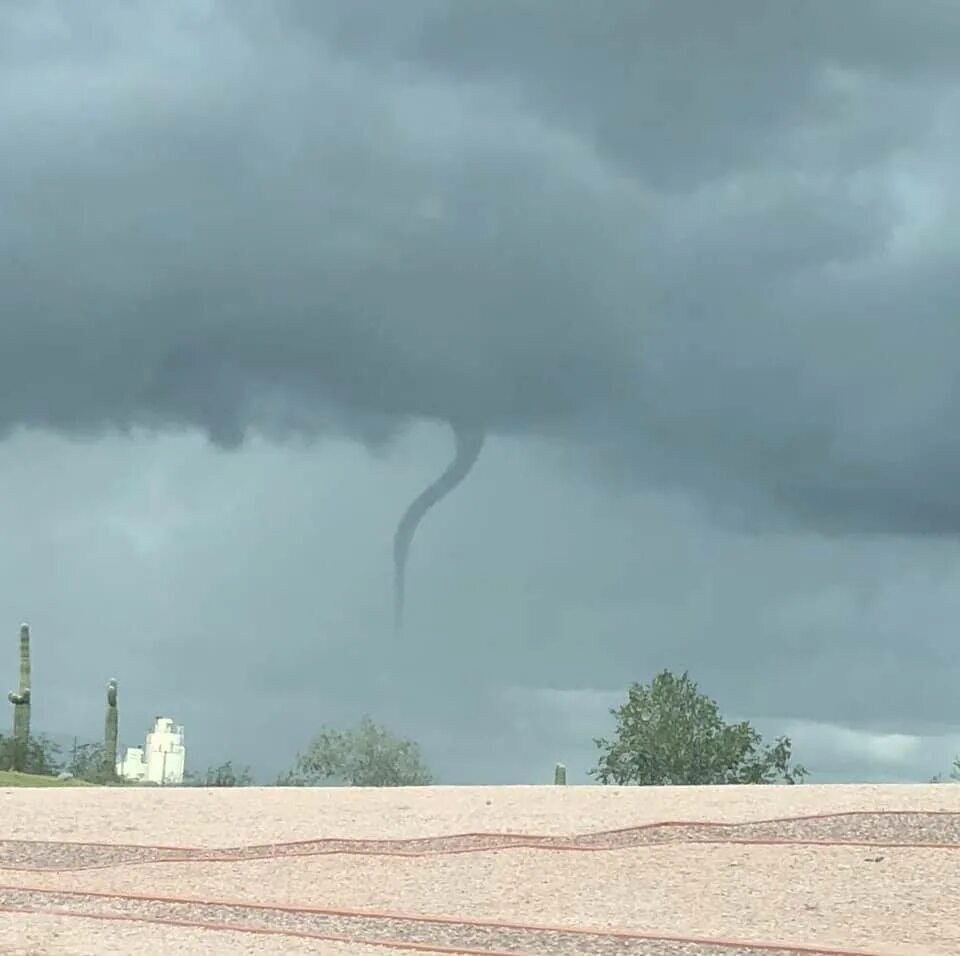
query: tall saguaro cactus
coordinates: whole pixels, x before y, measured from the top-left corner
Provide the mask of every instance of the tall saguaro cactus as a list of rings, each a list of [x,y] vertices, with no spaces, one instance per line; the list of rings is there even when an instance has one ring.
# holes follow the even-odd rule
[[[566,766],[560,762],[555,765],[554,780],[554,785],[566,785]]]
[[[11,691],[8,695],[8,700],[14,707],[13,735],[14,747],[12,769],[22,771],[26,769],[30,729],[30,706],[31,694],[30,683],[31,679],[30,668],[30,634],[28,624],[22,624],[20,631],[19,656],[19,684],[18,691]]]
[[[104,749],[104,763],[103,770],[106,777],[113,778],[116,774],[118,727],[117,686],[117,679],[111,679],[107,685],[107,704],[105,724]]]

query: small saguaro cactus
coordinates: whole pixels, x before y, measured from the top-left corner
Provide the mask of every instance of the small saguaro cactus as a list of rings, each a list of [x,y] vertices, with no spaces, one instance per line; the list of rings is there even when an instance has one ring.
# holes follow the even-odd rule
[[[554,785],[566,785],[566,766],[560,762],[555,765],[554,780]]]
[[[22,771],[26,769],[30,729],[30,702],[31,698],[30,679],[30,634],[28,624],[22,624],[20,631],[19,660],[19,684],[18,691],[11,691],[7,698],[14,708],[12,770]]]
[[[116,679],[111,679],[107,685],[107,701],[104,742],[104,761],[103,772],[109,778],[113,778],[116,774],[118,727],[117,684]]]

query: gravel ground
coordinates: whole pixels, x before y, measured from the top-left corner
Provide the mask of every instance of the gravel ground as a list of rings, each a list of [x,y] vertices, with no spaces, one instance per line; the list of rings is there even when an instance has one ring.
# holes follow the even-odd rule
[[[432,788],[383,791],[272,789],[218,790],[4,790],[0,799],[0,909],[32,907],[40,913],[0,915],[0,953],[142,953],[145,935],[179,953],[287,952],[382,953],[405,951],[366,945],[373,940],[437,949],[560,956],[742,956],[773,956],[770,950],[613,936],[609,930],[853,948],[894,956],[955,956],[960,950],[960,850],[940,845],[960,843],[960,786],[875,787],[613,788]],[[128,920],[202,922],[351,938],[355,943],[195,929]],[[471,920],[550,925],[556,929],[471,925]],[[695,826],[648,826],[670,820],[699,821]],[[819,819],[781,819],[819,813],[841,814]],[[817,845],[859,839],[870,846]],[[91,914],[122,917],[121,922],[88,919]],[[291,904],[328,911],[291,912]],[[269,848],[293,839],[307,844]],[[703,826],[704,820],[735,826]]]
[[[121,788],[2,789],[2,837],[183,846],[222,847],[338,837],[354,839],[391,839],[493,831],[532,834],[572,834],[673,820],[721,822],[742,822],[825,813],[852,812],[884,808],[905,811],[960,811],[960,785],[876,785],[830,786],[805,785],[793,787],[701,787],[628,788],[591,786],[440,787],[383,789],[311,788]]]
[[[288,843],[203,849],[25,840],[0,840],[0,865],[40,871],[105,868],[128,864],[183,861],[224,862],[334,854],[410,856],[434,856],[503,849],[608,850],[681,843],[735,844],[840,844],[878,846],[960,846],[960,814],[912,812],[844,813],[818,818],[800,818],[757,823],[693,824],[655,824],[575,835],[467,834],[392,840],[356,840],[336,838]]]
[[[227,931],[205,931],[166,925],[157,930],[134,923],[108,923],[91,921],[86,927],[77,927],[85,922],[72,917],[31,914],[19,914],[5,918],[0,915],[0,940],[0,956],[44,956],[54,953],[58,956],[88,956],[104,954],[108,956],[277,956],[308,954],[330,956],[425,956],[421,950],[385,948],[380,946],[295,938],[287,936],[267,937]],[[96,949],[90,944],[95,937]]]

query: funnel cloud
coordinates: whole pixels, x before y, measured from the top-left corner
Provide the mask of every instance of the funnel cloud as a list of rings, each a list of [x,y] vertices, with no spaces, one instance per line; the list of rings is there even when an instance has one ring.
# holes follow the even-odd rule
[[[23,614],[36,633],[46,690],[36,728],[70,732],[102,727],[100,688],[107,672],[124,682],[128,727],[149,724],[157,706],[176,714],[191,730],[200,767],[233,758],[281,771],[322,720],[351,722],[361,709],[423,744],[443,782],[545,782],[556,759],[575,780],[595,760],[591,741],[629,680],[647,680],[660,667],[690,671],[732,718],[788,717],[808,727],[797,757],[819,774],[831,759],[847,780],[855,769],[847,736],[831,758],[816,742],[834,725],[911,735],[959,735],[880,771],[922,781],[949,765],[960,747],[960,3],[957,0],[0,0],[0,667],[15,667],[10,644]],[[482,435],[461,427],[449,470],[400,514],[449,463],[421,423],[483,425],[482,467],[441,508],[463,496],[457,527],[469,545],[440,591],[445,559],[428,528],[407,561],[418,523],[470,471]],[[422,484],[397,460],[395,435],[422,431]],[[235,714],[260,701],[245,725],[243,753],[223,749],[235,739]],[[404,637],[390,623],[395,555],[397,623],[411,585]],[[189,669],[143,668],[143,660],[190,659]],[[495,528],[483,506],[501,489]]]
[[[481,428],[460,423],[452,423],[456,445],[454,458],[441,476],[416,497],[401,518],[394,536],[394,626],[398,631],[403,627],[406,569],[410,547],[417,529],[427,512],[463,482],[476,463],[482,450],[485,436]]]

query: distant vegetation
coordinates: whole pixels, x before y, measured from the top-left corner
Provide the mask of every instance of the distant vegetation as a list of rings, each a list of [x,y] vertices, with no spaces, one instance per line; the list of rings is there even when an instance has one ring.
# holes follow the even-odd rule
[[[254,778],[250,766],[234,766],[233,761],[227,761],[216,767],[209,767],[205,774],[197,774],[189,771],[184,773],[183,786],[216,787],[242,787],[254,785]]]
[[[71,774],[74,778],[94,784],[102,784],[117,783],[114,767],[107,760],[104,743],[85,743],[75,747],[68,758],[62,762],[62,769]]]
[[[768,745],[748,722],[728,723],[723,718],[716,702],[702,693],[686,672],[678,676],[664,669],[648,684],[633,683],[628,689],[626,703],[610,711],[617,723],[612,739],[594,738],[600,756],[590,775],[601,784],[653,786],[686,785],[802,783],[809,771],[792,761],[792,742],[784,735]],[[20,635],[20,663],[18,689],[7,696],[14,709],[13,735],[0,735],[0,787],[31,786],[136,785],[116,777],[118,710],[116,680],[109,681],[103,742],[75,744],[67,755],[51,737],[31,732],[30,629],[23,624]],[[343,730],[324,726],[296,757],[292,768],[276,779],[277,786],[328,786],[381,787],[424,786],[435,782],[416,742],[398,736],[366,716],[355,727]],[[228,760],[203,772],[185,772],[182,786],[203,787],[245,787],[255,785],[251,767]],[[960,783],[960,760],[958,756],[946,778],[940,773],[931,783]],[[554,774],[554,784],[566,784],[566,767],[558,762]]]
[[[277,780],[279,786],[345,785],[359,787],[425,786],[433,782],[433,777],[423,761],[418,744],[395,736],[385,728],[364,717],[356,728],[345,731],[324,728],[313,739],[305,752],[298,755],[293,769]]]
[[[366,716],[356,727],[343,731],[325,727],[311,740],[306,750],[297,756],[292,769],[277,779],[277,786],[346,785],[368,787],[421,786],[433,783],[433,776],[424,763],[417,743],[398,737]],[[106,768],[104,743],[76,744],[65,758],[60,746],[45,735],[32,735],[29,740],[24,772],[3,772],[0,776],[0,786],[139,785],[119,779]],[[250,767],[228,760],[217,766],[211,766],[203,773],[185,772],[182,786],[205,787],[244,787],[256,785]],[[15,744],[13,738],[0,736],[0,766],[9,767]],[[58,774],[70,775],[63,780]]]
[[[61,757],[61,748],[46,735],[36,734],[29,737],[25,746],[12,736],[0,735],[0,768],[16,772],[45,776],[54,776],[63,769]]]
[[[104,743],[97,742],[75,745],[65,756],[62,747],[45,734],[30,736],[22,771],[7,769],[0,771],[0,786],[116,785],[127,786],[136,784],[118,778],[110,769]],[[219,766],[208,768],[205,774],[185,773],[184,786],[251,786],[254,782],[250,768],[227,761]],[[16,744],[14,738],[0,735],[0,768],[12,768]]]
[[[930,782],[935,783],[960,783],[960,756],[956,756],[954,760],[952,767],[945,779],[942,773],[932,778]]]

